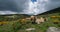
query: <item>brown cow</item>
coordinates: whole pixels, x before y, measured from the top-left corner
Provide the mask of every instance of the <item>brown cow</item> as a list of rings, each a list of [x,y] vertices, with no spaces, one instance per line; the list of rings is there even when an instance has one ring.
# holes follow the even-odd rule
[[[35,16],[31,16],[31,20],[33,24],[34,22],[35,24],[36,18]]]

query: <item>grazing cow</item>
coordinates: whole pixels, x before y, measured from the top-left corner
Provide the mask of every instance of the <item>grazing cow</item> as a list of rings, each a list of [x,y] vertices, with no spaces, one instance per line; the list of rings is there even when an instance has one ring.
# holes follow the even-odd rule
[[[46,20],[42,17],[40,18],[41,22],[44,22]]]
[[[37,24],[43,23],[44,22],[44,18],[42,16],[41,18],[37,18],[36,21]]]
[[[31,16],[31,20],[33,24],[34,22],[35,24],[36,18],[35,16]]]
[[[36,19],[36,23],[39,24],[41,23],[41,20],[40,19]]]

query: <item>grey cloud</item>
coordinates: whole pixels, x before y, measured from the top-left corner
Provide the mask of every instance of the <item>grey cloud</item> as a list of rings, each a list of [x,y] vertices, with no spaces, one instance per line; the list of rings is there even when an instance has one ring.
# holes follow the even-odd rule
[[[32,11],[32,12],[28,10],[28,8],[27,8],[27,12],[31,12],[31,14],[35,15],[35,14],[40,14],[45,12],[60,7],[60,0],[46,0],[44,1],[44,0],[38,0],[38,4],[37,5],[38,5],[38,9],[39,11],[35,12],[35,11]],[[24,11],[26,14],[29,14]],[[26,7],[25,8],[26,8]],[[32,13],[33,12],[33,13]]]
[[[13,13],[24,13],[24,14],[28,14],[27,12],[30,12],[30,11],[28,11],[27,7],[28,8],[28,5],[29,3],[28,4],[29,0],[0,0],[0,9],[1,11],[0,12],[2,12],[2,13],[0,13],[0,14],[3,14],[4,13],[4,14],[8,14],[8,13],[6,13],[7,11],[6,10],[8,10],[9,12],[12,12],[12,15]],[[40,5],[38,6],[39,11],[36,12],[36,14],[40,14],[40,13],[43,13],[52,9],[54,9],[60,7],[60,0],[48,0],[48,2],[41,2],[40,0],[38,0],[39,2],[38,4]],[[40,10],[44,8],[44,10]],[[33,13],[33,16],[35,13]],[[11,13],[9,13],[10,15]],[[27,11],[26,10],[27,10]],[[6,12],[5,12],[6,11]],[[33,11],[34,12],[34,11]]]

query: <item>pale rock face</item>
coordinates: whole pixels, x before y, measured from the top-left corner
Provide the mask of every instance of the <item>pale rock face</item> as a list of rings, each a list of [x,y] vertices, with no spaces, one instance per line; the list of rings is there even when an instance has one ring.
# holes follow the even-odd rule
[[[49,27],[47,30],[47,32],[60,32],[60,29],[59,29],[55,27]]]

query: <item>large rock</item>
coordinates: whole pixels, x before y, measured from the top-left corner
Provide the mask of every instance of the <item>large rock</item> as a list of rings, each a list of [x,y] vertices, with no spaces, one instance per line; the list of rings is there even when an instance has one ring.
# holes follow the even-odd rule
[[[55,27],[49,27],[47,30],[47,32],[60,32],[60,29]]]

